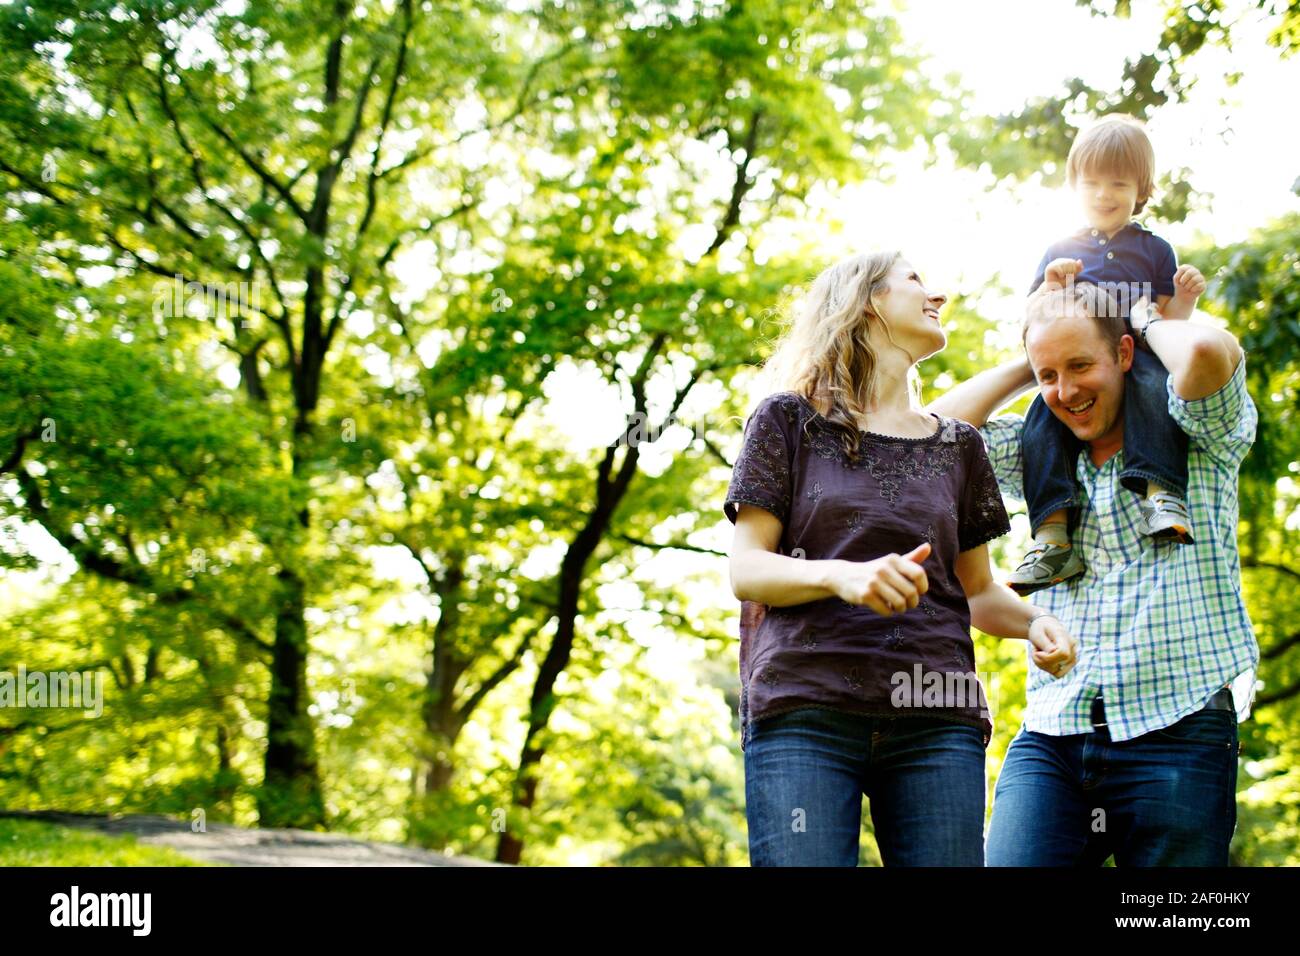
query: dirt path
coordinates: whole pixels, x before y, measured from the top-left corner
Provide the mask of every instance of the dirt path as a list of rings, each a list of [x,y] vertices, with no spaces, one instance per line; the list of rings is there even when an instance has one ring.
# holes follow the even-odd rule
[[[116,816],[51,812],[0,811],[1,816],[93,830],[108,835],[132,835],[142,844],[167,846],[198,860],[235,866],[495,866],[499,864],[462,856],[452,856],[401,845],[364,841],[327,833],[290,829],[248,829],[220,823],[208,823],[205,832],[193,833],[189,822],[156,815],[134,815]]]

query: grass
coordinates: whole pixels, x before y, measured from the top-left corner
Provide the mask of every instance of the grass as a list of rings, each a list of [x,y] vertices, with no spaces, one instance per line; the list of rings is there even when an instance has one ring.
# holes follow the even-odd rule
[[[133,836],[107,836],[83,830],[34,821],[0,818],[0,867],[31,866],[205,866],[209,864],[188,857],[170,848],[139,844]]]

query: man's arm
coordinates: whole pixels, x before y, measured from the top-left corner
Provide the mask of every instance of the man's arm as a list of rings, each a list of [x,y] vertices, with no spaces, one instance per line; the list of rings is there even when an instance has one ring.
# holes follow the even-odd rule
[[[982,372],[952,388],[926,406],[925,410],[936,414],[960,419],[977,428],[982,427],[997,410],[1037,383],[1027,357],[1023,357]]]
[[[1225,331],[1187,320],[1164,319],[1150,324],[1146,334],[1147,343],[1172,375],[1174,391],[1185,401],[1197,400],[1215,393],[1229,381],[1243,353],[1235,337]]]

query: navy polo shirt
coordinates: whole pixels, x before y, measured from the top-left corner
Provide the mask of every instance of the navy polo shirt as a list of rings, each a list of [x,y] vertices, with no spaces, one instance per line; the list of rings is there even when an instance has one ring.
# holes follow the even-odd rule
[[[1075,281],[1093,283],[1111,292],[1119,303],[1122,316],[1127,317],[1130,303],[1145,295],[1154,303],[1154,296],[1174,294],[1173,277],[1178,267],[1175,251],[1168,242],[1134,221],[1130,222],[1109,239],[1102,231],[1087,227],[1049,247],[1037,268],[1036,276],[1030,289],[1031,294],[1042,284],[1046,266],[1053,260],[1061,257],[1082,260],[1083,272],[1075,275]]]

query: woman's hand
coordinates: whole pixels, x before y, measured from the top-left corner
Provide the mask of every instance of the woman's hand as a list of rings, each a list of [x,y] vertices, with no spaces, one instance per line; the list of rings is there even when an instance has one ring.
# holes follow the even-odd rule
[[[928,589],[928,578],[921,564],[930,554],[931,546],[927,541],[904,555],[892,554],[867,562],[845,561],[832,581],[833,590],[842,600],[855,605],[866,605],[886,618],[916,607],[920,598]]]
[[[1059,620],[1051,616],[1040,616],[1031,623],[1028,634],[1029,641],[1033,646],[1032,658],[1036,666],[1058,679],[1065,676],[1076,663],[1076,643],[1073,637]]]

